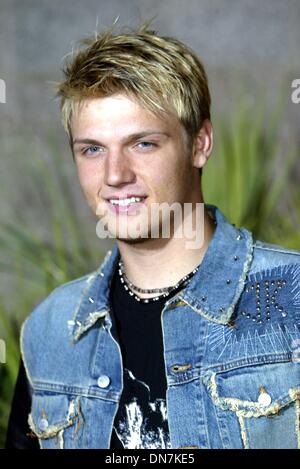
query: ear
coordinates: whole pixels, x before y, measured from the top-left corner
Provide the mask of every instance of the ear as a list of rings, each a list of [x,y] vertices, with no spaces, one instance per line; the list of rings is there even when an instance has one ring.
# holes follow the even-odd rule
[[[201,127],[197,135],[194,140],[192,156],[193,158],[193,166],[197,168],[202,168],[206,163],[212,151],[213,147],[213,129],[211,121],[209,119],[205,119],[203,122]]]

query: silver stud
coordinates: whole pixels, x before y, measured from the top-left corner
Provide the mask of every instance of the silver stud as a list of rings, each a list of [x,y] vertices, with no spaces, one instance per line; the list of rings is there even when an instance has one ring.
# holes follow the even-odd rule
[[[231,280],[229,279],[227,279],[226,283],[229,284],[231,283]]]
[[[242,238],[243,237],[239,234],[238,236],[237,234],[236,240],[241,240]]]
[[[235,262],[236,261],[240,259],[239,258],[236,254],[234,257]]]
[[[288,313],[287,315],[287,312],[284,311],[281,313],[282,317],[287,317]]]
[[[89,296],[88,300],[90,303],[94,303],[94,299],[90,297]]]

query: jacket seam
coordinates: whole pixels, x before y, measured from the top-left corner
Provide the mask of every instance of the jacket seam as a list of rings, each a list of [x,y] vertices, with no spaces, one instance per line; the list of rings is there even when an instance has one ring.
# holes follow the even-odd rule
[[[254,248],[263,250],[277,252],[283,254],[290,255],[294,255],[300,258],[300,252],[299,252],[292,250],[286,250],[283,248],[278,248],[278,249],[265,246],[256,245],[254,242]]]

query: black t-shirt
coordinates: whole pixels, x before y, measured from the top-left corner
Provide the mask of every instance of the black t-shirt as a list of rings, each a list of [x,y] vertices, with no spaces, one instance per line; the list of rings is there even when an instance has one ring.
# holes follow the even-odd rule
[[[165,367],[163,355],[163,343],[161,323],[161,314],[166,298],[153,302],[145,303],[139,302],[125,290],[117,273],[113,279],[111,299],[112,309],[112,333],[119,343],[122,352],[124,373],[124,386],[117,414],[114,423],[111,444],[111,448],[147,448],[170,448],[166,403],[166,390],[167,386],[165,374]]]
[[[166,404],[166,382],[163,353],[163,347],[161,323],[161,312],[165,302],[165,298],[155,302],[145,303],[136,301],[124,288],[120,281],[117,268],[112,283],[110,300],[112,305],[112,334],[120,344],[124,370],[124,386],[119,407],[115,418],[111,441],[111,448],[170,448]],[[24,367],[23,362],[21,361],[13,399],[7,433],[6,448],[23,449],[39,449],[38,439],[34,437],[27,422],[31,407],[31,400],[29,386]],[[178,292],[173,291],[172,296]]]

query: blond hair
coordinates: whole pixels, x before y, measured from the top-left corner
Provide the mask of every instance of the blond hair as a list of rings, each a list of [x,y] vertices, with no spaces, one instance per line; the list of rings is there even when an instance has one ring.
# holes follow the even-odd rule
[[[79,103],[85,98],[110,96],[116,93],[125,93],[136,100],[147,109],[162,117],[167,113],[171,113],[177,117],[186,131],[188,137],[191,142],[199,130],[204,119],[210,119],[210,95],[206,73],[200,60],[190,48],[178,40],[172,37],[159,36],[156,32],[149,29],[149,22],[145,22],[138,29],[113,35],[114,26],[81,41],[82,47],[72,54],[64,69],[64,80],[57,84],[57,95],[60,99],[61,115],[63,125],[70,138],[71,132],[71,120],[74,109],[74,103]]]

